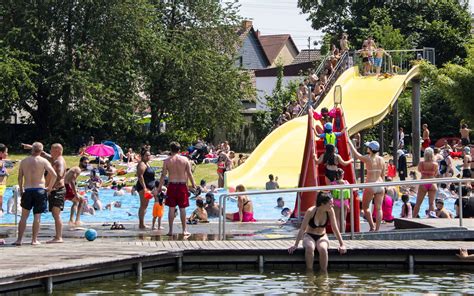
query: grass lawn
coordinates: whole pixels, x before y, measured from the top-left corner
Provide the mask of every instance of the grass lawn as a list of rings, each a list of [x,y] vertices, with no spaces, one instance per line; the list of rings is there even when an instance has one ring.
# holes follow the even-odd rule
[[[217,181],[216,164],[201,164],[196,166],[194,173],[194,177],[197,185],[198,185],[201,179],[205,179],[208,183]],[[25,158],[28,154],[16,154],[10,153],[8,158],[11,160],[18,160],[13,169],[9,171],[10,175],[7,182],[7,186],[12,186],[18,184],[18,173],[19,161]],[[79,165],[79,158],[81,157],[70,155],[64,155],[68,168]],[[152,161],[151,165],[155,167],[162,167],[162,161]],[[133,173],[129,173],[120,177],[126,177],[128,178],[137,176]],[[87,177],[83,177],[79,177],[79,181],[87,179]],[[120,165],[115,167],[120,168]]]

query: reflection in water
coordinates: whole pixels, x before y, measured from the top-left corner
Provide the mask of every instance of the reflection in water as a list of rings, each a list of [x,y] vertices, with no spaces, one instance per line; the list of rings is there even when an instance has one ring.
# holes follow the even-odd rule
[[[162,273],[145,273],[141,281],[137,281],[135,277],[105,282],[96,282],[85,285],[65,288],[55,288],[55,294],[62,295],[66,293],[70,295],[99,294],[105,293],[110,294],[166,294],[191,293],[266,294],[328,294],[395,293],[399,294],[420,293],[474,293],[474,274],[467,272],[433,271],[421,271],[415,274],[409,274],[405,271],[370,270],[370,271],[353,269],[348,272],[331,272],[327,274],[295,272],[268,272],[261,274],[251,271],[244,272],[232,271],[217,271],[199,270],[187,271],[181,274],[172,272]]]

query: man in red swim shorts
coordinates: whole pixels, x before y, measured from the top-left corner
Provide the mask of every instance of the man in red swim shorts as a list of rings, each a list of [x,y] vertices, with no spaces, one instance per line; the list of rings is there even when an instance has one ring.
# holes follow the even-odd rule
[[[430,132],[427,124],[423,124],[422,126],[423,130],[423,134],[422,137],[423,141],[422,146],[422,151],[423,151],[430,146],[431,143],[430,138]]]
[[[197,188],[191,170],[191,165],[186,157],[179,155],[180,149],[180,144],[176,142],[171,142],[170,145],[171,156],[164,161],[161,178],[157,192],[161,192],[161,191],[166,175],[168,175],[167,199],[165,199],[165,203],[169,208],[169,213],[168,217],[169,223],[169,230],[168,235],[173,235],[173,223],[175,216],[175,207],[178,206],[180,210],[180,215],[183,233],[186,236],[190,235],[186,227],[186,214],[185,210],[189,205],[189,191],[187,185],[187,181],[189,180],[193,188]]]

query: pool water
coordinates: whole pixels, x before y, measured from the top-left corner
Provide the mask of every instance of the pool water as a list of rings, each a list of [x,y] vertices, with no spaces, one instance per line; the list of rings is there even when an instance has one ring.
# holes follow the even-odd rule
[[[81,219],[85,222],[112,222],[116,221],[120,222],[133,221],[138,221],[139,197],[126,193],[122,196],[114,196],[114,190],[108,189],[102,189],[98,192],[104,208],[109,203],[113,201],[119,201],[123,204],[121,208],[113,208],[113,210],[108,210],[96,211],[96,215],[82,215]],[[296,193],[287,193],[276,195],[256,195],[251,197],[254,207],[254,217],[258,220],[277,220],[281,218],[281,208],[276,208],[276,201],[279,196],[284,198],[285,206],[293,210],[296,198]],[[238,210],[236,201],[230,198],[227,202],[227,212],[232,213]],[[66,201],[64,210],[61,215],[63,220],[68,221],[70,213],[71,202]],[[15,216],[12,214],[6,214],[0,218],[0,224],[9,223],[14,223]],[[402,201],[398,200],[393,207],[393,217],[400,217]],[[6,213],[7,203],[13,194],[12,189],[8,188],[4,197],[3,208]],[[455,199],[447,199],[444,206],[453,213],[455,213],[454,206]],[[151,200],[145,217],[147,221],[152,221],[152,211],[154,200]],[[190,205],[186,210],[187,217],[196,209],[195,201],[191,199]],[[52,214],[48,213],[44,213],[41,218],[42,222],[53,222]],[[420,215],[421,217],[428,207],[428,200],[426,197],[420,209]],[[220,191],[214,195],[217,203],[219,199],[219,195],[227,191]],[[168,208],[165,207],[164,219],[167,219]],[[90,193],[86,193],[90,205],[91,204]],[[409,201],[416,202],[416,197],[412,196]],[[29,223],[33,219],[32,215],[29,216]]]
[[[309,295],[332,294],[399,294],[403,295],[426,294],[434,295],[439,294],[469,294],[474,293],[474,276],[471,272],[449,271],[422,271],[412,274],[399,270],[370,270],[372,271],[351,269],[343,272],[332,271],[327,275],[282,271],[259,273],[248,271],[229,271],[201,270],[185,272],[181,274],[175,272],[153,273],[145,272],[141,281],[135,277],[70,286],[66,288],[54,288],[54,295],[95,295],[100,294],[123,295],[141,295],[186,294],[200,295],[219,294],[250,295],[248,294],[271,295],[305,294]]]

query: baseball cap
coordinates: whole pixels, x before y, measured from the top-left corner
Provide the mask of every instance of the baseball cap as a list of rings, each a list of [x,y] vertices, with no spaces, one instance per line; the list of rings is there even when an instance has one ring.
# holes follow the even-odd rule
[[[379,151],[380,147],[379,143],[376,141],[369,141],[371,142],[366,142],[365,145],[366,146],[370,148],[371,150],[375,151]]]
[[[470,154],[470,149],[471,151],[470,147],[466,147],[468,146],[464,147],[464,151],[466,154]]]

